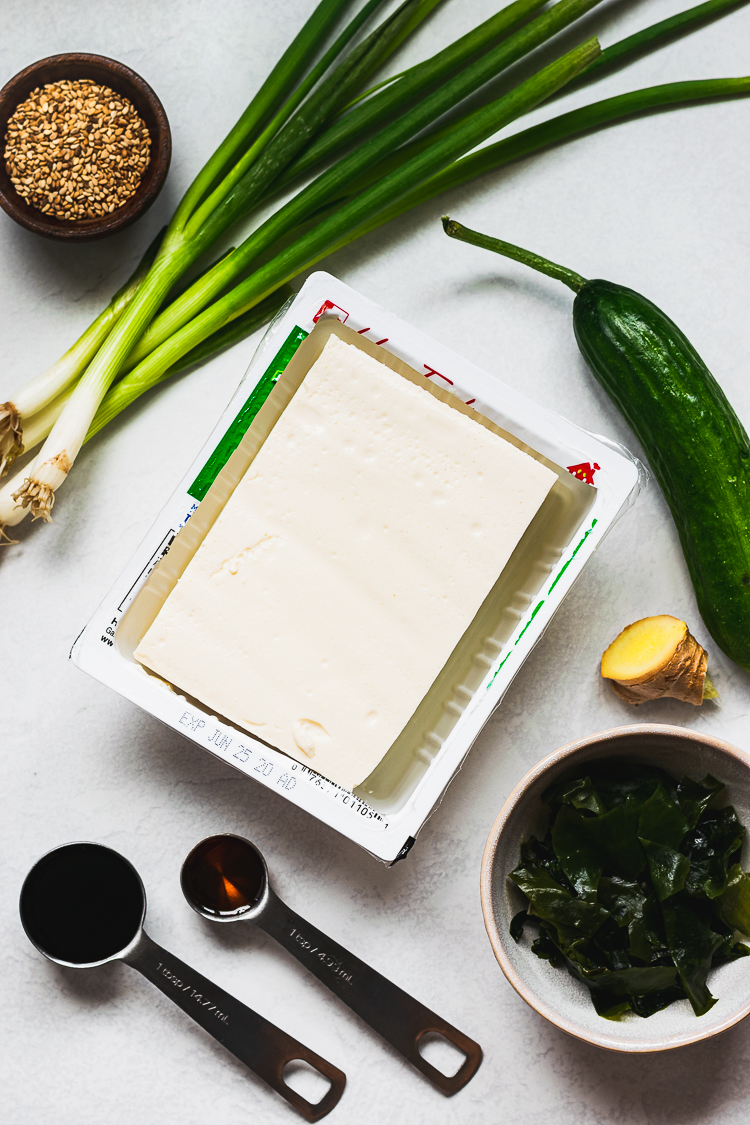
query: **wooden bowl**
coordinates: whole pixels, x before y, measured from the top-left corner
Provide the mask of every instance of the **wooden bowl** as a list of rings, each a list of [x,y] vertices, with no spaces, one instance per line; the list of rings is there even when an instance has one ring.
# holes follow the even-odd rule
[[[681,1000],[645,1019],[631,1013],[620,1021],[610,1021],[597,1015],[586,987],[561,968],[555,968],[531,952],[531,939],[525,934],[517,945],[509,934],[509,922],[527,900],[506,876],[518,863],[521,838],[545,832],[549,814],[540,797],[548,788],[587,763],[604,758],[619,758],[657,766],[679,778],[686,774],[699,779],[709,772],[727,785],[721,797],[734,806],[741,822],[750,827],[750,756],[720,739],[687,729],[657,724],[642,724],[608,730],[565,746],[537,764],[512,791],[491,829],[483,855],[481,877],[481,902],[486,927],[497,961],[511,985],[540,1015],[575,1037],[607,1049],[632,1053],[663,1051],[706,1039],[736,1024],[750,1013],[750,956],[718,967],[709,973],[708,986],[717,1001],[707,1014],[696,1018],[687,1000]],[[747,842],[743,850],[743,868],[747,868]]]
[[[135,222],[153,203],[164,184],[171,160],[171,133],[163,106],[151,87],[136,73],[124,64],[100,55],[81,53],[63,53],[45,58],[25,68],[7,83],[0,92],[0,207],[23,227],[46,238],[70,242],[94,241],[111,235]],[[6,169],[4,156],[8,119],[35,88],[64,79],[91,79],[114,90],[132,102],[148,129],[151,137],[150,160],[136,192],[117,210],[96,218],[76,221],[60,219],[43,213],[25,201],[15,190]]]

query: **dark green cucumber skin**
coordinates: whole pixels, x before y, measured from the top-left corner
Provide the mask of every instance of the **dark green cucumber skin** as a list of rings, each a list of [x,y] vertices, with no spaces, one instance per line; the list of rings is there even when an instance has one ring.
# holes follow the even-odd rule
[[[716,380],[680,329],[650,300],[627,288],[602,280],[586,281],[576,297],[573,313],[575,334],[580,350],[598,381],[621,412],[639,439],[673,515],[703,620],[718,647],[745,670],[750,671],[750,442],[746,432]]]

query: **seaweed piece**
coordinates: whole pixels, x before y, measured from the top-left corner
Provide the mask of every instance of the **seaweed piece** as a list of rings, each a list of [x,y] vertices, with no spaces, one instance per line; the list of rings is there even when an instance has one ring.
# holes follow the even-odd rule
[[[669,795],[663,784],[659,783],[652,795],[642,804],[639,822],[639,837],[657,844],[664,845],[674,850],[678,849],[689,827],[688,823],[679,805]]]
[[[740,942],[734,942],[729,938],[728,947],[725,952],[723,946],[718,949],[713,958],[712,967],[714,967],[718,964],[728,963],[742,957],[750,955],[750,947],[744,943]]]
[[[551,836],[554,852],[576,893],[589,900],[595,900],[597,888],[603,867],[603,855],[601,847],[600,817],[585,815],[569,805],[562,805],[552,827]]]
[[[694,828],[699,818],[715,795],[725,788],[725,785],[708,773],[702,781],[696,781],[686,776],[682,779],[677,787],[677,800],[688,822],[689,828]]]
[[[629,943],[627,931],[618,926],[614,918],[610,918],[604,922],[594,938],[586,944],[586,952],[589,963],[589,967],[606,969],[616,971],[632,968],[632,963],[629,953]],[[583,963],[579,955],[578,960]]]
[[[622,762],[612,761],[605,765],[598,763],[589,771],[592,783],[608,810],[625,805],[629,796],[640,803],[648,799],[660,783],[668,789],[676,783],[658,768]]]
[[[722,942],[714,954],[712,966],[733,961],[741,957],[750,955],[750,947],[740,942],[735,942],[735,929],[723,921],[714,908],[714,916],[712,920],[712,928],[722,935]]]
[[[639,1016],[646,1018],[667,1007],[675,1001],[686,999],[686,994],[682,986],[678,984],[663,991],[656,991],[649,994],[636,995],[631,997],[632,1010]]]
[[[641,913],[647,897],[641,884],[636,881],[630,881],[617,876],[600,878],[598,899],[608,910],[619,927],[629,926]]]
[[[582,968],[570,959],[566,959],[567,968],[572,975],[587,986],[598,1014],[610,1019],[616,1018],[634,1008],[634,999],[650,996],[658,997],[656,1010],[664,1006],[664,993],[673,990],[683,995],[674,966],[635,967],[613,972],[590,971]]]
[[[690,859],[666,844],[662,844],[641,838],[641,843],[646,853],[651,877],[658,898],[662,902],[679,891],[685,886],[687,876],[691,867]]]
[[[706,982],[713,956],[722,943],[722,936],[713,930],[697,908],[698,904],[692,901],[686,896],[676,896],[662,903],[667,942],[685,991],[696,1015],[706,1014],[716,1001],[708,989]]]
[[[640,910],[628,927],[629,943],[629,954],[648,964],[654,962],[665,954],[671,960],[664,931],[663,919],[656,895],[652,892],[646,898]]]
[[[637,798],[630,794],[624,803],[615,807],[600,818],[600,841],[605,864],[616,873],[627,877],[636,878],[646,867],[646,856],[638,837],[641,805]]]
[[[734,930],[738,931],[746,936],[750,937],[750,876],[742,871],[740,864],[736,863],[730,869],[728,875],[728,884],[723,894],[715,900],[715,908],[723,922]]]
[[[561,967],[565,964],[565,959],[551,936],[547,931],[546,927],[542,923],[539,935],[532,944],[531,949],[534,954],[540,958],[548,960],[553,967]]]
[[[540,868],[547,870],[555,881],[567,890],[572,892],[573,888],[555,854],[551,842],[551,831],[548,831],[547,836],[541,841],[533,836],[521,845],[521,864],[531,869]]]
[[[586,810],[598,815],[604,814],[608,809],[592,784],[591,777],[585,777],[566,782],[559,786],[548,800],[550,804],[568,804],[579,810]]]
[[[710,900],[722,896],[729,886],[730,872],[733,858],[738,858],[745,832],[737,817],[733,807],[728,806],[719,810],[707,810],[702,813],[694,829],[690,832],[684,849],[692,864],[684,887],[692,895],[706,895]]]
[[[509,875],[528,898],[534,915],[553,924],[557,930],[559,943],[563,947],[571,946],[578,939],[592,936],[610,913],[601,906],[576,897],[557,882],[547,870],[520,865]]]
[[[524,925],[529,916],[527,910],[523,909],[514,915],[509,927],[510,933],[516,943],[523,937],[524,930]]]
[[[668,988],[677,985],[677,974],[674,967],[662,966],[636,967],[606,974],[601,980],[601,987],[612,995],[647,995],[651,993],[663,991]],[[599,983],[592,976],[587,983]]]

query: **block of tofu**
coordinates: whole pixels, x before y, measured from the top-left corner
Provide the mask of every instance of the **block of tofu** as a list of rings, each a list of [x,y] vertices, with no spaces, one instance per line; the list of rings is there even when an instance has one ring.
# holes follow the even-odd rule
[[[220,715],[349,790],[362,782],[377,765],[413,714],[481,605],[555,481],[556,474],[496,434],[359,349],[332,334],[137,648],[136,660]]]

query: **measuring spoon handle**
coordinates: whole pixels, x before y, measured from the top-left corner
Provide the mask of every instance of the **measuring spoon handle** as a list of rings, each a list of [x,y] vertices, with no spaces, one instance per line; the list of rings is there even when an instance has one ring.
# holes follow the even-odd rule
[[[269,887],[268,903],[254,921],[293,955],[370,1026],[392,1045],[445,1094],[452,1095],[465,1086],[474,1075],[482,1060],[482,1051],[479,1045],[302,918],[282,902]],[[466,1057],[458,1071],[448,1078],[422,1057],[418,1047],[419,1042],[426,1033],[438,1033],[455,1045]]]
[[[308,1121],[313,1122],[325,1117],[340,1100],[346,1081],[344,1073],[159,946],[143,932],[137,944],[123,960],[141,973],[202,1027],[286,1100]],[[303,1060],[331,1082],[331,1086],[319,1103],[311,1104],[284,1081],[283,1070],[291,1060]]]

